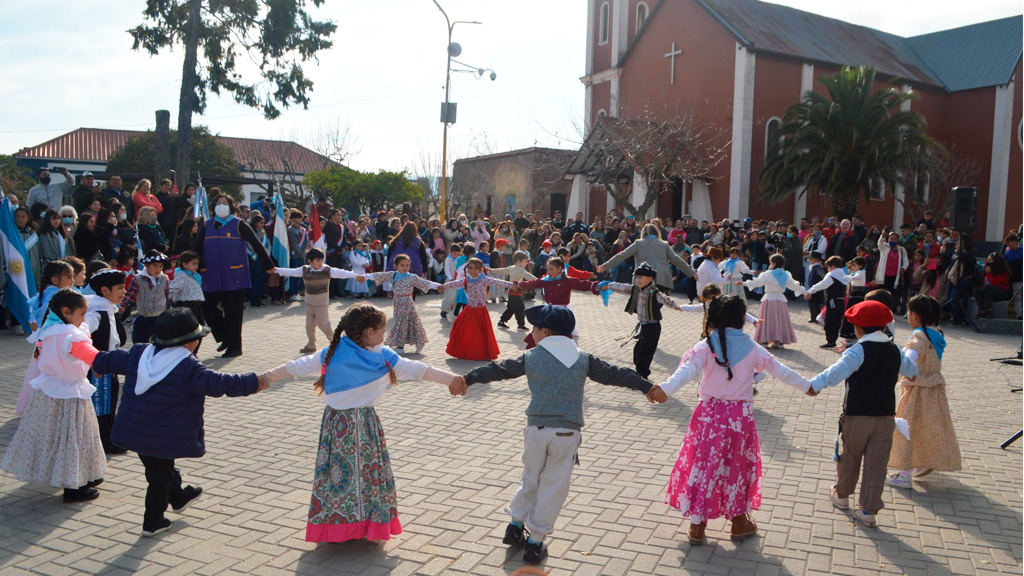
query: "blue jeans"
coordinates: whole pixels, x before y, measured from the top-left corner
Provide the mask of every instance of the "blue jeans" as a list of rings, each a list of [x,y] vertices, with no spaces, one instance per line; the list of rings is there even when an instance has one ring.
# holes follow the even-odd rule
[[[304,289],[304,283],[301,278],[287,278],[288,286],[286,296],[289,297],[293,296]],[[304,265],[303,258],[291,257],[289,259],[289,268],[298,268]]]

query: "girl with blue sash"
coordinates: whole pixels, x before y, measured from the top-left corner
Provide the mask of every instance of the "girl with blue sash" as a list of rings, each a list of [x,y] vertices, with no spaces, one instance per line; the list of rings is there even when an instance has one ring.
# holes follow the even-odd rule
[[[447,384],[454,395],[458,391],[461,377],[400,356],[383,344],[386,330],[386,313],[368,302],[353,305],[341,319],[328,348],[279,366],[266,375],[272,382],[288,378],[319,376],[314,388],[326,404],[322,420],[311,501],[305,539],[311,542],[340,542],[356,539],[387,540],[403,531],[398,516],[395,484],[383,429],[375,409],[383,394],[399,381],[429,381]]]
[[[805,294],[804,288],[796,281],[785,267],[785,258],[780,254],[773,254],[769,260],[770,268],[752,280],[734,283],[749,289],[763,287],[765,291],[760,303],[754,339],[759,344],[765,345],[771,350],[796,342],[796,335],[789,315],[787,299],[785,293],[787,289],[792,290],[797,296]]]

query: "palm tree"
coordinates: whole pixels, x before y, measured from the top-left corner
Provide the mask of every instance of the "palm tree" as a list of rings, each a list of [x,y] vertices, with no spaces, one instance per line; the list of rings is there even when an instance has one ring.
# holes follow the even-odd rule
[[[777,138],[772,138],[767,160],[760,177],[761,198],[771,204],[778,204],[795,192],[801,194],[820,192],[832,201],[836,218],[847,218],[855,214],[861,196],[870,203],[872,188],[901,186],[913,181],[917,173],[932,166],[936,155],[943,153],[943,149],[925,133],[925,121],[919,113],[901,110],[903,103],[919,98],[916,93],[901,91],[892,79],[876,92],[874,86],[876,71],[870,66],[852,67],[846,66],[836,75],[823,77],[818,80],[827,89],[828,97],[812,91],[806,92],[801,101],[787,109]]]

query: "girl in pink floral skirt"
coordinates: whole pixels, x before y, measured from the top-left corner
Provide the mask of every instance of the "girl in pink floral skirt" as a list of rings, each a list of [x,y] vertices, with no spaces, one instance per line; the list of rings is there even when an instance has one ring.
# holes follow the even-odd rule
[[[746,308],[742,300],[735,296],[713,299],[708,305],[704,339],[683,355],[679,367],[669,379],[658,386],[670,396],[703,371],[698,390],[700,402],[692,414],[679,455],[668,484],[666,503],[690,518],[688,537],[692,546],[706,543],[705,528],[708,520],[724,516],[732,520],[732,540],[742,540],[757,532],[757,525],[748,517],[749,511],[760,509],[762,476],[759,442],[754,417],[753,398],[755,373],[766,372],[785,383],[806,393],[810,383],[797,373],[785,366],[743,332]]]

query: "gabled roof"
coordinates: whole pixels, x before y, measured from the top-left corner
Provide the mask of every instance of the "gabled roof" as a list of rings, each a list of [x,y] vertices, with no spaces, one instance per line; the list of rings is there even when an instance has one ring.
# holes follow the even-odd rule
[[[1024,17],[1016,16],[915,37],[907,38],[788,7],[755,0],[695,0],[724,28],[751,51],[816,63],[836,65],[872,65],[884,76],[903,78],[914,83],[955,91],[1001,85],[1008,82],[1024,50]],[[649,26],[643,26],[627,49],[625,60]],[[659,0],[648,17],[654,18],[662,4],[684,0]]]
[[[585,175],[588,181],[613,180],[624,183],[629,181],[636,170],[654,169],[690,180],[695,178],[712,179],[711,170],[707,165],[702,154],[695,149],[684,128],[679,126],[645,120],[600,116],[567,170],[563,179],[571,179],[575,175]]]
[[[541,153],[557,154],[572,155],[576,154],[576,150],[571,150],[540,147],[531,147],[527,148],[497,153],[457,159],[454,163],[463,163],[494,159],[528,154]]]
[[[1024,43],[1024,28],[1021,15],[909,38],[905,40],[925,63],[936,78],[950,91],[1002,85],[1008,83],[1021,56]]]
[[[321,169],[334,163],[325,157],[294,142],[216,136],[217,142],[232,149],[236,160],[246,171],[304,173]],[[132,137],[146,132],[139,131],[80,128],[33,147],[24,148],[13,155],[17,158],[28,158],[62,160],[74,160],[86,162],[106,163],[109,157]]]

